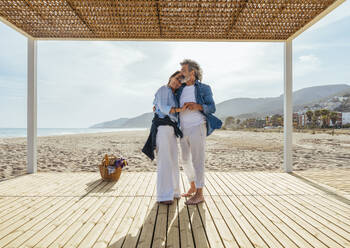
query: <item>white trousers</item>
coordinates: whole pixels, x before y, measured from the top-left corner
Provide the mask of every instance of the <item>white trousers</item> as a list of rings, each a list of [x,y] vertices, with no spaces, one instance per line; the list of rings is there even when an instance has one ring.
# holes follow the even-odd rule
[[[170,126],[159,126],[156,139],[157,165],[157,201],[165,201],[172,200],[176,197],[180,197],[179,176],[178,151],[177,139],[174,132],[174,128]]]
[[[204,188],[204,173],[205,165],[204,167],[205,157],[206,129],[206,125],[205,123],[198,126],[193,127],[189,128],[181,128],[184,136],[180,140],[183,168],[187,177],[189,182],[195,182],[196,188]]]

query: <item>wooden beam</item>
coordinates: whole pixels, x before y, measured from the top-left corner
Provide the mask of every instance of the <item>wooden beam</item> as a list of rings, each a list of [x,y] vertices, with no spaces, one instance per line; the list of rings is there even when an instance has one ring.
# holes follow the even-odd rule
[[[238,9],[238,14],[233,17],[232,21],[229,26],[226,32],[226,37],[228,37],[229,33],[233,30],[239,18],[239,17],[243,11],[243,10],[247,5],[249,0],[244,0],[244,3],[241,4],[239,10]]]
[[[157,0],[156,3],[156,8],[158,21],[160,36],[162,36],[162,31],[160,17],[160,12],[159,7],[160,9],[159,4],[159,0]]]
[[[95,34],[94,30],[91,27],[83,18],[80,12],[81,11],[79,11],[71,4],[69,0],[66,0],[66,1],[68,5],[72,10],[78,17],[81,21],[90,31],[91,32],[94,34]]]
[[[275,40],[269,39],[265,39],[267,40],[261,39],[182,39],[160,38],[148,38],[150,39],[142,38],[57,38],[45,37],[41,37],[40,40],[50,40],[55,41],[60,40],[65,41],[63,40],[70,41],[141,41],[146,42],[161,41],[182,42],[284,42],[287,40],[281,39],[282,40],[274,39]]]
[[[198,0],[194,4],[186,1],[178,4],[175,0],[166,3],[167,10],[163,9],[163,2],[159,1],[140,1],[110,1],[96,4],[91,1],[76,1],[70,0],[64,1],[55,7],[43,6],[36,4],[29,0],[25,0],[13,5],[9,0],[1,9],[0,18],[13,23],[11,27],[17,26],[16,29],[30,38],[42,37],[46,39],[54,35],[64,38],[69,36],[78,37],[92,37],[85,40],[146,40],[161,41],[165,30],[164,18],[167,18],[167,23],[175,22],[185,26],[186,30],[179,30],[170,37],[185,37],[180,41],[234,41],[233,37],[239,38],[235,41],[244,41],[263,42],[292,40],[309,27],[346,0],[309,1],[297,0],[253,1],[241,0],[220,4],[213,0],[202,2]],[[199,24],[203,4],[208,4],[208,8],[220,12],[223,5],[228,7],[219,15],[209,15],[205,17],[206,23],[210,24],[210,30],[220,32],[214,36],[207,32],[200,32],[192,37],[208,37],[199,39],[185,39],[193,34],[187,31],[193,29]],[[108,16],[113,15],[111,19],[116,20],[114,12],[120,12],[120,29],[109,25]],[[132,28],[133,23],[139,25],[143,18],[147,19],[147,27],[149,34]],[[283,10],[283,5],[288,1],[294,5],[295,15],[288,10]],[[266,35],[260,35],[270,24],[272,30],[276,30],[276,34]],[[56,10],[66,11],[70,9],[65,16],[47,14]],[[152,23],[150,23],[149,15],[143,12],[144,8],[153,13]],[[95,6],[104,6],[104,13],[94,9]],[[70,23],[76,24],[69,28],[72,32],[67,33],[65,29]],[[279,19],[279,10],[289,15]],[[283,33],[283,25],[289,26],[288,33]],[[177,16],[178,10],[186,14],[181,17]],[[130,12],[130,8],[136,8],[135,16]],[[306,22],[315,15],[317,16],[303,27]],[[110,11],[107,6],[113,6],[114,10]],[[269,8],[263,9],[265,3],[274,5],[265,5]],[[89,17],[100,17],[95,21]],[[300,29],[293,34],[291,33],[300,26]],[[163,41],[174,41],[169,38]],[[118,35],[119,30],[124,35]],[[221,40],[214,40],[218,36]],[[90,9],[85,13],[85,8]],[[100,28],[100,23],[105,28]],[[157,36],[157,40],[151,38]],[[277,19],[279,23],[274,24]],[[27,32],[33,34],[28,36]],[[227,28],[222,29],[222,25]]]

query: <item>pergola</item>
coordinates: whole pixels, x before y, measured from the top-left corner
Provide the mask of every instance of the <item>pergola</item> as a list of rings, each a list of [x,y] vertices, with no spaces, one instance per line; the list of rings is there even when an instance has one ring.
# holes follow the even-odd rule
[[[33,173],[37,172],[37,40],[100,40],[195,41],[227,41],[284,42],[284,169],[287,173],[292,171],[292,133],[293,129],[292,116],[293,111],[292,96],[293,73],[292,68],[292,40],[346,0],[133,0],[14,0],[0,0],[0,20],[21,33],[28,38],[28,60],[27,128],[27,173]]]

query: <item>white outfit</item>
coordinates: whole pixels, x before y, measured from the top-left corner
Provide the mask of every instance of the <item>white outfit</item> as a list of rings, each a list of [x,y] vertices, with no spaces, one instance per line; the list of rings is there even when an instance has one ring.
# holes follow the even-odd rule
[[[204,188],[204,173],[205,165],[204,167],[205,157],[206,129],[206,124],[204,123],[199,126],[195,126],[187,129],[182,129],[184,137],[180,139],[181,154],[183,165],[184,170],[189,182],[194,181],[196,188]]]
[[[156,139],[157,165],[157,201],[167,201],[172,200],[176,197],[180,197],[179,176],[178,153],[178,148],[177,141],[174,130],[173,126],[159,126],[158,129]]]
[[[181,127],[188,128],[195,126],[198,126],[202,124],[206,121],[205,117],[200,111],[196,110],[195,111],[191,110],[184,110],[186,111],[180,113],[180,121]],[[196,102],[195,95],[195,87],[196,86],[192,85],[190,86],[186,86],[184,87],[180,97],[180,107],[184,107],[182,106],[187,102]]]
[[[181,129],[183,133],[183,138],[180,139],[181,152],[182,156],[183,167],[186,175],[189,181],[190,182],[194,181],[197,188],[204,188],[204,172],[205,152],[206,132],[207,134],[206,125],[206,120],[204,115],[200,111],[196,110],[187,110],[180,113],[180,121]],[[196,102],[195,95],[195,86],[185,86],[180,97],[180,104],[181,108],[186,102]]]

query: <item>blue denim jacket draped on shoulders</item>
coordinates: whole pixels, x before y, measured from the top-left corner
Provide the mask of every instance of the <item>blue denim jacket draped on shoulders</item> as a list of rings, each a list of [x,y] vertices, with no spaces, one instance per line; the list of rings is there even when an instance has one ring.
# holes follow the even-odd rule
[[[202,105],[203,109],[204,110],[200,112],[206,117],[207,137],[208,136],[216,129],[220,129],[222,125],[222,121],[213,115],[214,112],[215,114],[216,108],[213,96],[210,85],[204,84],[200,82],[201,81],[196,80],[195,85],[194,83],[195,89],[195,93],[196,103]],[[183,89],[186,85],[187,84],[182,84],[182,85],[175,93],[176,98],[178,103],[180,102],[180,97],[182,93]]]

